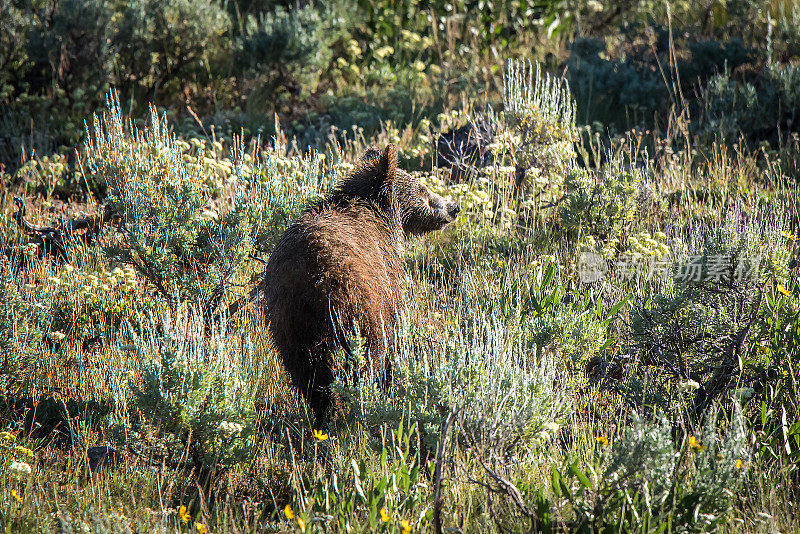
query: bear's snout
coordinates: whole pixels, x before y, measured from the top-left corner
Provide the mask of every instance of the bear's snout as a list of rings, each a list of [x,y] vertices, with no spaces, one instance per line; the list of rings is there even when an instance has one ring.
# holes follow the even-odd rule
[[[461,209],[460,205],[457,203],[450,203],[447,207],[447,211],[450,216],[450,217],[454,218],[456,217],[459,212],[460,214]]]

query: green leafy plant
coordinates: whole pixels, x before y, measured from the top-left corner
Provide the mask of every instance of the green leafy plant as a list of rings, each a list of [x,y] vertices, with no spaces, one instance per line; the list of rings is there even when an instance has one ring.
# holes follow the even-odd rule
[[[9,393],[16,390],[15,384],[19,381],[21,370],[31,363],[34,354],[33,343],[41,338],[42,323],[47,319],[47,307],[37,302],[31,302],[25,298],[18,284],[19,280],[10,261],[4,257],[0,259],[0,351],[3,355],[2,376],[2,393]]]
[[[426,503],[430,488],[424,473],[425,466],[419,466],[420,457],[416,449],[418,434],[414,426],[405,430],[402,422],[397,429],[385,433],[377,463],[352,459],[347,474],[334,474],[309,484],[313,489],[309,507],[304,515],[309,528],[319,527],[324,531],[332,528],[341,530],[364,529],[375,531],[391,532],[406,529],[424,529],[429,525],[433,512]]]

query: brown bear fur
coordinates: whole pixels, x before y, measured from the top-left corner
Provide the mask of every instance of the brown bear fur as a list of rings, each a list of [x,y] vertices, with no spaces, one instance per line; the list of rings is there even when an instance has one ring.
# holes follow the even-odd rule
[[[268,262],[263,282],[266,313],[275,346],[292,381],[309,404],[319,426],[331,399],[330,386],[334,379],[332,356],[338,347],[349,350],[344,344],[344,334],[353,332],[356,324],[364,340],[369,362],[375,371],[383,372],[386,350],[391,348],[397,324],[397,315],[404,307],[402,280],[404,273],[402,258],[405,238],[442,228],[454,219],[460,208],[430,191],[414,177],[397,168],[397,148],[390,144],[383,153],[371,148],[363,156],[354,172],[326,197],[307,208],[279,240]]]

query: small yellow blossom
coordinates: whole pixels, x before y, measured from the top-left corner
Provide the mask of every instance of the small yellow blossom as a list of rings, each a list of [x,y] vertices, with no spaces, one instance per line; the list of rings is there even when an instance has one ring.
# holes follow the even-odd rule
[[[787,296],[791,296],[791,294],[782,284],[778,283],[777,284],[777,291]]]
[[[33,459],[34,455],[33,451],[23,446],[17,446],[13,449],[17,455],[21,457],[25,457],[30,460],[31,459]]]
[[[390,517],[386,508],[387,507],[383,507],[380,509],[381,521],[387,523],[390,521]]]
[[[604,436],[596,436],[595,439],[596,442],[604,446],[609,444],[609,440]]]
[[[298,517],[297,520],[298,526],[302,532],[305,532],[305,522],[302,518]]]
[[[1,432],[0,433],[0,438],[4,441],[15,441],[15,437],[12,433],[5,431]]]
[[[381,47],[374,51],[374,55],[380,59],[383,59],[388,56],[393,55],[394,51],[393,47],[386,45]]]
[[[188,523],[190,516],[189,512],[186,506],[182,505],[181,505],[179,509],[179,515],[183,523]]]
[[[796,236],[789,232],[785,231],[781,231],[781,235],[786,238],[793,241],[798,239]]]
[[[202,523],[195,523],[195,527],[196,531],[200,534],[205,534],[208,530],[206,525]]]
[[[294,515],[294,513],[290,505],[288,503],[283,510],[285,515],[289,520],[293,519]]]
[[[736,462],[736,468],[738,469],[742,469],[743,465],[743,463],[741,459],[737,459]]]
[[[410,534],[412,529],[412,528],[410,524],[407,520],[403,519],[401,522],[401,529],[403,534]]]
[[[694,449],[699,452],[705,450],[707,447],[701,445],[700,441],[696,439],[696,437],[692,435],[690,435],[688,439],[688,443],[691,448]]]
[[[319,441],[324,441],[328,439],[329,435],[321,430],[313,430],[313,436]]]
[[[21,504],[23,503],[23,499],[18,493],[16,490],[12,490],[12,496],[17,502]]]

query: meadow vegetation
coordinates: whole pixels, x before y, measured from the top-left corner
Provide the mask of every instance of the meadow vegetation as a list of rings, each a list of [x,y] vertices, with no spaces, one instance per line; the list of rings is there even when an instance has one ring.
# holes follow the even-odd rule
[[[783,532],[800,529],[800,289],[797,235],[800,231],[800,9],[791,2],[592,2],[346,1],[292,5],[268,1],[135,0],[131,2],[0,0],[0,393],[0,525],[8,532],[242,532],[380,531]],[[396,142],[403,167],[463,210],[444,231],[410,241],[405,256],[407,300],[388,384],[352,373],[365,357],[361,336],[348,337],[349,351],[338,352],[335,388],[342,401],[325,428],[312,428],[313,418],[287,379],[270,341],[258,300],[234,314],[229,306],[256,285],[274,243],[300,211],[351,172],[365,149]],[[487,166],[438,167],[436,139],[445,132],[482,121],[492,127]]]

